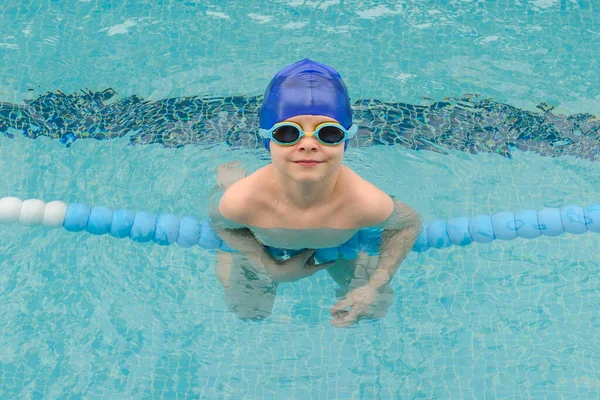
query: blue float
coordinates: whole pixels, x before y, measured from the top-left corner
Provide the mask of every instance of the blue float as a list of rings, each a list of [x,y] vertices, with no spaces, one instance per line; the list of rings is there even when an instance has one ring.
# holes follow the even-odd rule
[[[23,201],[14,197],[0,198],[0,223],[25,223],[29,225],[39,223],[51,228],[61,226],[69,232],[86,231],[95,235],[109,234],[117,238],[129,237],[133,241],[144,243],[151,242],[165,247],[175,243],[185,248],[197,245],[203,248],[233,251],[213,230],[209,219],[200,220],[189,216],[181,218],[171,214],[158,215],[141,211],[135,212],[124,209],[114,211],[105,207],[91,207],[78,203],[67,205],[59,201],[46,203],[35,199]],[[518,237],[529,239],[545,236],[558,236],[564,233],[581,234],[588,232],[600,233],[600,204],[591,204],[586,207],[567,205],[561,208],[545,208],[539,211],[523,210],[515,213],[503,212],[492,215],[478,215],[470,218],[462,217],[447,221],[437,220],[423,224],[421,231],[412,250],[416,252],[423,252],[429,249],[442,249],[453,245],[465,246],[474,242],[488,243],[496,239],[512,240]],[[381,244],[382,229],[367,228],[359,231],[349,240],[338,247],[319,249],[314,253],[320,262],[332,261],[340,257],[354,260],[360,250],[376,256]]]

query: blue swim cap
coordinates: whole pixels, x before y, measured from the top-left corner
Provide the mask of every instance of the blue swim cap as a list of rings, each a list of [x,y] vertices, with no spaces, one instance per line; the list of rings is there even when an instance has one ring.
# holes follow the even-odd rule
[[[333,68],[306,58],[284,68],[275,75],[267,87],[260,113],[260,128],[269,130],[274,124],[297,115],[323,115],[337,120],[344,128],[349,129],[352,125],[352,113],[349,95],[346,86],[338,72]],[[269,151],[270,139],[263,139],[264,145]]]

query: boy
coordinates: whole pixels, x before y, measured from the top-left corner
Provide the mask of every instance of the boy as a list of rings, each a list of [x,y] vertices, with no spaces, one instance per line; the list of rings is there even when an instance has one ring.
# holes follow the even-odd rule
[[[412,208],[395,200],[342,164],[345,148],[357,129],[352,123],[350,100],[343,79],[332,67],[305,59],[280,70],[268,85],[260,113],[260,133],[272,159],[272,163],[233,183],[225,182],[239,171],[220,169],[219,179],[226,190],[212,213],[213,225],[219,236],[238,253],[219,253],[217,257],[217,275],[226,288],[228,305],[242,318],[263,318],[270,315],[278,282],[292,281],[309,276],[325,268],[341,287],[347,290],[346,296],[331,308],[332,323],[337,326],[349,326],[360,318],[373,315],[373,306],[392,291],[388,284],[397,268],[412,248],[421,228],[421,219]],[[375,226],[384,228],[379,256],[373,257],[361,252],[355,260],[340,259],[322,264],[314,257],[315,249],[333,247],[344,243],[362,228]]]

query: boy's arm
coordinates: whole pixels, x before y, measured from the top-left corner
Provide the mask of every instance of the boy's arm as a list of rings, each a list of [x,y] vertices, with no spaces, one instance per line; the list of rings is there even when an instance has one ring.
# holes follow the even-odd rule
[[[399,201],[394,197],[377,189],[358,201],[361,218],[360,225],[366,227],[379,228],[383,229],[376,272],[371,276],[369,284],[378,290],[383,286],[390,282],[399,266],[412,249],[422,228],[422,220],[418,213],[411,207],[404,203]]]
[[[369,284],[374,288],[378,290],[383,286],[389,283],[400,265],[412,249],[421,230],[422,226],[422,219],[411,207],[394,199],[394,210],[392,214],[386,221],[383,227],[382,240],[380,247],[378,265],[377,269],[370,279]]]
[[[376,270],[370,278],[368,283],[349,292],[344,299],[337,302],[329,311],[333,317],[332,324],[339,327],[346,327],[356,322],[359,317],[367,313],[370,306],[376,301],[382,287],[389,283],[400,265],[411,250],[420,232],[422,224],[420,216],[409,206],[393,199],[393,213],[380,225],[384,230],[382,234],[382,241],[379,251],[379,256]],[[374,206],[373,210],[385,209],[385,205],[381,204],[379,208]]]
[[[237,207],[233,206],[233,197],[235,197],[235,193],[230,193],[228,188],[219,200],[214,199],[210,207],[209,212],[212,227],[217,234],[228,246],[244,255],[250,263],[258,267],[262,270],[266,270],[264,263],[268,258],[268,253],[264,247],[254,236],[241,219],[243,218],[242,206],[241,204]],[[225,209],[225,215],[221,212],[221,208]]]

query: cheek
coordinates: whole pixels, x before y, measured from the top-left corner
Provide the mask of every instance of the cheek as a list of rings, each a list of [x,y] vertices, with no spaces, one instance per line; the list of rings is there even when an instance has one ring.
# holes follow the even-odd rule
[[[332,161],[337,164],[342,162],[344,155],[343,147],[339,148],[338,150],[338,148],[332,149],[328,155]]]
[[[284,148],[279,147],[275,145],[271,144],[271,161],[274,166],[279,168],[280,167],[284,165],[285,165],[286,161],[285,161],[287,156]]]

